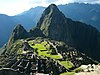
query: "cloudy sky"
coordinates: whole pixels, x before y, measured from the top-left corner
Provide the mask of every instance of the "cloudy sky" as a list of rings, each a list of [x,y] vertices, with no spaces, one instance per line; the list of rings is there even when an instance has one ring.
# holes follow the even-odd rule
[[[81,2],[88,3],[93,3],[91,4],[95,3],[99,3],[100,5],[100,0],[0,0],[0,13],[10,15],[10,16],[18,14],[33,7],[40,6],[47,6],[52,3],[54,3],[58,5],[60,4],[64,4],[76,2],[83,3]]]

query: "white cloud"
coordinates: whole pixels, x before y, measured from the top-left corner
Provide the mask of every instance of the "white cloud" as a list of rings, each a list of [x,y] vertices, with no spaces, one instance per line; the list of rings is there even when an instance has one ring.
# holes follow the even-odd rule
[[[100,4],[100,0],[73,0],[73,2],[85,3],[92,3],[92,4],[96,3]]]
[[[0,13],[11,15],[15,15],[20,13],[24,11],[29,9],[30,8],[31,8],[30,4],[26,1],[25,0],[23,1],[15,0],[17,1],[6,3],[0,7]]]
[[[58,0],[58,1],[54,3],[58,5],[61,4],[67,4],[73,2],[73,0]]]
[[[57,4],[55,5],[64,4],[76,2],[83,3],[93,3],[91,4],[96,3],[100,3],[100,0],[29,0],[29,3],[33,6],[47,6],[52,3]]]
[[[64,4],[69,3],[74,1],[72,0],[29,0],[29,3],[33,6],[44,6],[45,7],[52,3],[59,5],[60,4]]]
[[[47,6],[52,2],[48,3],[47,0],[29,0],[28,3],[29,1],[29,5],[30,3],[32,7],[41,6],[47,7],[45,6]]]
[[[93,3],[91,4],[95,3],[99,3],[100,5],[100,0],[8,0],[10,1],[4,0],[0,0],[0,13],[11,15],[19,14],[20,13],[31,8],[31,7],[42,6],[46,7],[52,3],[57,4],[55,5],[64,4],[75,2],[83,3],[81,2],[88,3]]]

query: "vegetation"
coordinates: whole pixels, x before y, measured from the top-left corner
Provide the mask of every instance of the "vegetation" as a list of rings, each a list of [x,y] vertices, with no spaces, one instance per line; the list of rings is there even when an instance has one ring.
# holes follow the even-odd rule
[[[66,72],[61,74],[59,75],[74,75],[76,73],[74,72]]]
[[[67,61],[59,61],[59,63],[65,67],[67,69],[74,67],[73,66],[73,65],[70,61],[66,60]]]
[[[82,72],[84,70],[82,69],[80,67],[75,69],[74,70],[75,73]]]
[[[71,72],[65,72],[59,75],[74,75],[76,73],[84,71],[80,68],[77,68],[75,69]]]
[[[51,51],[53,51],[48,49],[50,49],[49,44],[48,45],[46,41],[39,44],[35,44],[33,47],[32,45],[34,42],[34,40],[31,41],[29,41],[29,45],[30,44],[32,48],[37,49],[39,49],[37,51],[39,55],[45,57],[49,57],[53,59],[60,59],[61,58],[58,54],[54,55],[51,55]],[[47,44],[47,45],[46,46],[46,44]]]

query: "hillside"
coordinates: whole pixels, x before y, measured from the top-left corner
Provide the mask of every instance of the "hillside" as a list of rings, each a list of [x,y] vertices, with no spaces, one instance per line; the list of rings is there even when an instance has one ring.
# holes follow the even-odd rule
[[[33,75],[39,74],[56,75],[67,75],[71,74],[72,75],[78,72],[83,72],[84,69],[80,68],[81,65],[95,64],[95,65],[99,64],[99,58],[100,52],[96,49],[99,49],[100,39],[100,34],[97,29],[87,24],[76,21],[71,20],[70,18],[66,18],[65,16],[58,8],[55,4],[51,4],[45,9],[40,18],[36,26],[37,27],[31,28],[31,29],[28,33],[21,24],[17,25],[12,32],[8,42],[4,47],[1,48],[2,52],[0,55],[0,75],[2,74],[9,75]],[[94,54],[94,51],[96,55],[92,55]]]

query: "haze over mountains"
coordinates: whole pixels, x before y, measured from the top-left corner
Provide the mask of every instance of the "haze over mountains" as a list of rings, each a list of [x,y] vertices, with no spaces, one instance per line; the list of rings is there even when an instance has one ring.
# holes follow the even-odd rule
[[[0,26],[1,24],[0,31],[1,29],[0,34],[1,34],[0,39],[0,46],[1,46],[5,43],[6,43],[9,37],[11,32],[15,25],[20,24],[22,24],[25,28],[25,29],[29,30],[31,27],[35,26],[39,19],[42,13],[45,8],[43,7],[37,7],[35,8],[31,8],[31,9],[20,14],[15,16],[6,16],[8,15],[3,16],[3,14],[0,14],[0,21],[1,19]],[[100,5],[96,4],[89,4],[79,3],[81,4],[77,3],[70,3],[72,4],[63,5],[59,5],[58,8],[63,12],[65,16],[72,19],[76,21],[79,20],[77,21],[81,21],[83,22],[91,25],[95,27],[100,31],[100,20],[99,22],[100,18],[100,13],[99,15],[100,11]],[[9,25],[9,29],[8,27]],[[6,21],[8,22],[5,22]],[[5,34],[2,34],[3,33]]]

